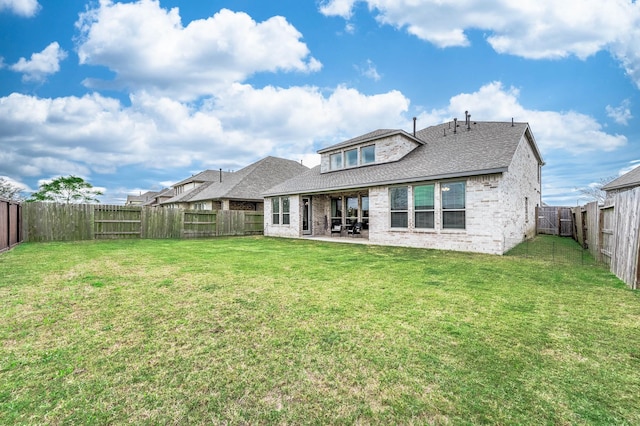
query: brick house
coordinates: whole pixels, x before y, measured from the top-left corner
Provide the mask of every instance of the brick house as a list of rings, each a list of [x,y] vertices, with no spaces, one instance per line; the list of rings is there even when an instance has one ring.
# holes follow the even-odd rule
[[[357,223],[360,238],[366,238],[373,244],[404,246],[502,254],[535,233],[535,210],[541,203],[541,168],[544,164],[529,125],[525,123],[503,122],[472,122],[468,115],[464,123],[456,120],[409,133],[402,130],[377,130],[320,150],[321,161],[320,165],[265,192],[265,215],[264,234],[268,236],[293,237],[319,236],[354,237],[353,228]]]
[[[269,188],[310,169],[295,161],[269,156],[247,166],[240,170],[233,172],[206,170],[179,182],[173,185],[174,196],[161,202],[161,207],[206,210],[231,210],[262,211],[264,202],[262,193]]]

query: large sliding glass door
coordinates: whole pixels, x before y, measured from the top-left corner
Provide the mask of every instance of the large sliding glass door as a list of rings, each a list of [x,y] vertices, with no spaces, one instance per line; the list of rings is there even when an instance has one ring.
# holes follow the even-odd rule
[[[359,222],[363,224],[362,229],[366,230],[369,229],[369,196],[367,195],[350,194],[344,197],[335,197],[331,198],[331,226],[340,225],[352,226]]]

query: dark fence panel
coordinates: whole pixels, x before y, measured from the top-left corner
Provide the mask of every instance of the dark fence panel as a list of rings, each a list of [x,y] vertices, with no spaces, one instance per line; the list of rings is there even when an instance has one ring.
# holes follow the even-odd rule
[[[22,208],[20,204],[16,202],[2,199],[0,199],[0,252],[8,250],[21,242],[22,242]]]

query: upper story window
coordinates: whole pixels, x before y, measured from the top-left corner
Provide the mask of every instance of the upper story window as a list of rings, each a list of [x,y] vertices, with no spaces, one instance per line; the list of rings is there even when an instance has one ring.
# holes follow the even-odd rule
[[[358,165],[358,149],[356,148],[357,149],[352,149],[345,151],[345,167],[353,167]]]
[[[359,165],[363,165],[375,163],[375,145],[369,145],[367,146],[354,148],[336,153],[330,154],[330,165],[329,163],[330,170],[339,170],[339,169],[356,167]]]
[[[362,147],[360,151],[360,164],[364,165],[365,164],[370,164],[375,162],[375,145],[370,145],[368,146]]]
[[[333,170],[341,169],[343,167],[342,164],[342,152],[338,153],[332,154],[330,156],[330,169]]]

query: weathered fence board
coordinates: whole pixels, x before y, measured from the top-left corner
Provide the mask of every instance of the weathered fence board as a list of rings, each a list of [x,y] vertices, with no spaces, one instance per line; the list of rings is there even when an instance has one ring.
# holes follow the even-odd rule
[[[640,187],[637,188],[615,194],[602,211],[606,215],[602,228],[603,238],[607,240],[609,245],[607,250],[610,254],[610,261],[611,271],[633,289],[638,289],[640,272],[638,266],[640,255]],[[612,222],[609,222],[609,215]]]
[[[263,230],[263,213],[250,211],[223,211],[189,210],[145,207],[141,206],[122,206],[78,204],[27,203],[25,211],[25,241],[64,241],[94,239],[125,239],[138,238],[153,239],[213,237],[227,235],[246,235],[261,234]]]
[[[574,229],[572,208],[568,207],[544,206],[536,208],[537,212],[537,234],[547,234],[565,236],[573,236],[573,230]]]
[[[24,240],[31,242],[88,240],[94,238],[93,225],[93,206],[86,204],[29,203],[23,204],[23,221]]]

